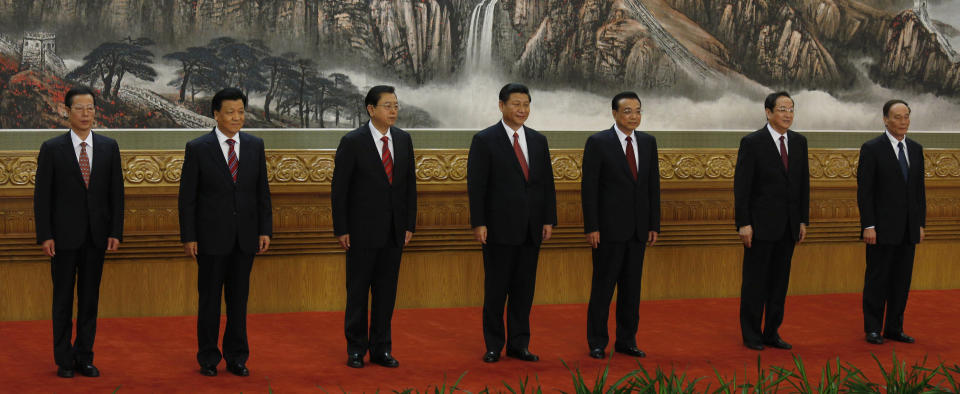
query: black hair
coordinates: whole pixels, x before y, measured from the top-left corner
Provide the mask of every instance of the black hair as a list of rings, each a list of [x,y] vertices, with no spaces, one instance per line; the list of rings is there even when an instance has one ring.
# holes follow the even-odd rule
[[[626,91],[619,93],[613,97],[612,102],[612,110],[619,110],[619,102],[624,99],[636,99],[640,103],[642,108],[642,103],[639,97],[636,92],[630,91]]]
[[[64,103],[68,108],[72,106],[74,97],[80,95],[90,95],[93,99],[95,106],[96,104],[96,95],[94,91],[89,87],[85,86],[76,86],[69,89],[66,93],[64,97]]]
[[[510,95],[514,93],[520,93],[528,95],[528,100],[532,101],[532,98],[530,94],[529,90],[525,85],[517,83],[508,83],[502,87],[499,93],[499,101],[506,103],[509,99]]]
[[[217,92],[212,99],[211,108],[212,113],[219,111],[222,107],[222,102],[228,100],[242,100],[245,109],[246,109],[248,102],[247,96],[238,88],[226,88]]]
[[[888,101],[884,104],[882,109],[883,117],[888,117],[890,108],[897,104],[902,104],[908,108],[908,113],[913,111],[909,107],[908,103],[903,100],[899,99],[893,99]]]
[[[371,88],[366,95],[364,100],[365,106],[377,106],[377,105],[383,94],[389,93],[391,94],[395,94],[395,89],[393,86],[385,85],[378,85]]]
[[[777,99],[781,97],[785,97],[789,99],[793,102],[793,100],[789,93],[785,91],[780,91],[769,94],[766,98],[764,102],[764,107],[772,112],[773,112],[776,104]]]

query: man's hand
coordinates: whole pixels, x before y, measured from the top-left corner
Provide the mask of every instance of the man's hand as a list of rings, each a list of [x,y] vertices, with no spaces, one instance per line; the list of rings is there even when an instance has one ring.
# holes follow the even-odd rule
[[[648,236],[648,246],[653,246],[657,240],[658,236],[658,232],[656,231],[649,231]]]
[[[868,229],[864,229],[862,234],[863,236],[863,240],[866,244],[871,245],[875,245],[876,243],[876,232],[875,228],[866,228]]]
[[[268,250],[270,242],[270,236],[264,235],[260,235],[259,238],[259,246],[257,254],[259,254],[266,253]]]
[[[405,233],[404,246],[407,246],[408,242],[409,243],[413,236],[413,232],[409,231],[406,231]]]
[[[799,243],[803,242],[806,238],[807,234],[807,229],[806,224],[802,223],[800,223],[800,228],[799,233],[800,237],[798,243]]]
[[[925,238],[925,231],[924,227],[920,227],[920,242],[923,242]]]
[[[116,238],[110,237],[108,237],[107,250],[110,251],[114,251],[118,250],[120,244],[120,240]]]
[[[587,241],[591,246],[591,247],[595,249],[599,247],[598,246],[600,241],[600,236],[599,231],[595,231],[585,234],[585,237]]]
[[[193,258],[196,258],[197,254],[198,247],[196,241],[192,241],[194,242],[188,242],[184,243],[184,246],[185,254]]]
[[[747,225],[739,228],[739,236],[746,248],[750,248],[752,245],[752,241],[753,231],[751,225]]]
[[[485,226],[478,226],[473,228],[473,229],[475,240],[479,241],[480,243],[485,245],[486,244],[487,234],[487,227]]]
[[[45,240],[42,244],[42,249],[45,254],[49,257],[54,257],[55,255],[55,241],[51,238],[52,239]]]
[[[349,250],[350,246],[350,234],[343,234],[345,235],[338,236],[337,239],[340,246],[345,250]]]
[[[542,237],[542,241],[546,241],[550,239],[552,236],[553,228],[552,230],[552,225],[544,225],[543,228]]]

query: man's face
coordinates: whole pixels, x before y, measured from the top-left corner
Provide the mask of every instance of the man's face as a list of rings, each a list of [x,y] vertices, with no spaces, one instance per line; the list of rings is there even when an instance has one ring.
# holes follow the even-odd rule
[[[399,109],[398,97],[392,93],[382,93],[379,98],[377,105],[368,105],[367,108],[368,113],[375,126],[380,127],[390,127],[394,125],[398,117]]]
[[[907,134],[910,124],[910,109],[905,105],[901,103],[897,103],[889,108],[888,115],[883,118],[884,123],[887,129],[892,135],[898,139],[902,139]]]
[[[73,96],[71,105],[68,109],[68,118],[72,130],[79,132],[88,132],[92,127],[96,109],[94,103],[94,99],[90,94]]]
[[[625,98],[618,101],[618,109],[612,111],[613,116],[618,127],[622,132],[631,132],[640,126],[642,114],[641,105],[640,101],[632,98]]]
[[[775,102],[773,111],[766,109],[766,115],[769,123],[778,131],[782,131],[784,132],[791,127],[794,115],[794,104],[793,100],[784,96],[780,96]]]
[[[523,125],[528,117],[530,112],[530,97],[524,93],[511,93],[507,99],[506,102],[502,101],[499,102],[499,107],[503,117],[504,122],[511,127],[518,127]]]
[[[214,111],[214,117],[217,122],[217,126],[221,132],[228,136],[232,136],[241,130],[244,124],[245,118],[245,107],[242,99],[226,100],[221,102],[221,107],[219,111]]]

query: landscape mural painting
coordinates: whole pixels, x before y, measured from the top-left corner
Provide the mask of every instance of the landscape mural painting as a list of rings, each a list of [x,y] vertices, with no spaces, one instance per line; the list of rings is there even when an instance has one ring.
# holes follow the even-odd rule
[[[351,128],[366,120],[362,96],[371,85],[395,84],[402,104],[399,126],[478,129],[497,121],[496,93],[505,82],[518,81],[531,85],[533,100],[529,125],[544,129],[601,129],[610,125],[609,97],[620,90],[636,90],[644,100],[644,129],[754,129],[764,123],[761,98],[772,89],[785,89],[794,93],[798,113],[795,126],[800,130],[880,130],[880,104],[893,97],[907,99],[914,109],[913,130],[956,130],[960,124],[960,54],[960,4],[951,0],[222,0],[0,0],[0,129],[63,128],[68,124],[59,103],[68,87],[86,83],[99,91],[97,128],[191,128],[211,126],[209,97],[223,86],[238,86],[252,98],[247,127],[270,128]]]

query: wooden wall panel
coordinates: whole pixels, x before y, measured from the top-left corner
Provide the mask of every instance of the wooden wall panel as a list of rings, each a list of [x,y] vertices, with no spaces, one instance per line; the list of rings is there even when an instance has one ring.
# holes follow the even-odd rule
[[[733,227],[732,177],[736,151],[713,149],[661,149],[662,231],[660,242],[646,253],[642,299],[739,297],[742,250]],[[268,151],[269,170],[274,206],[275,236],[269,253],[256,259],[251,277],[250,313],[342,310],[345,301],[344,258],[331,233],[329,189],[333,151]],[[119,252],[108,254],[101,291],[100,316],[191,315],[196,313],[196,262],[184,256],[179,241],[176,197],[182,153],[174,151],[123,151],[126,185],[125,239]],[[483,302],[481,249],[471,236],[465,181],[466,150],[417,151],[419,201],[418,230],[402,260],[397,305],[401,308],[477,306]],[[790,286],[790,294],[848,293],[862,291],[865,246],[859,241],[855,188],[856,150],[811,150],[811,225],[808,241],[796,248]],[[31,152],[0,152],[0,320],[49,319],[50,303],[49,260],[42,256],[33,236],[32,187],[35,158]],[[581,151],[555,149],[553,156],[558,193],[559,228],[541,252],[535,303],[580,303],[588,301],[592,267],[589,249],[582,235],[579,187]],[[960,150],[927,150],[928,241],[918,246],[913,289],[960,288],[960,265],[955,263],[960,243]]]

